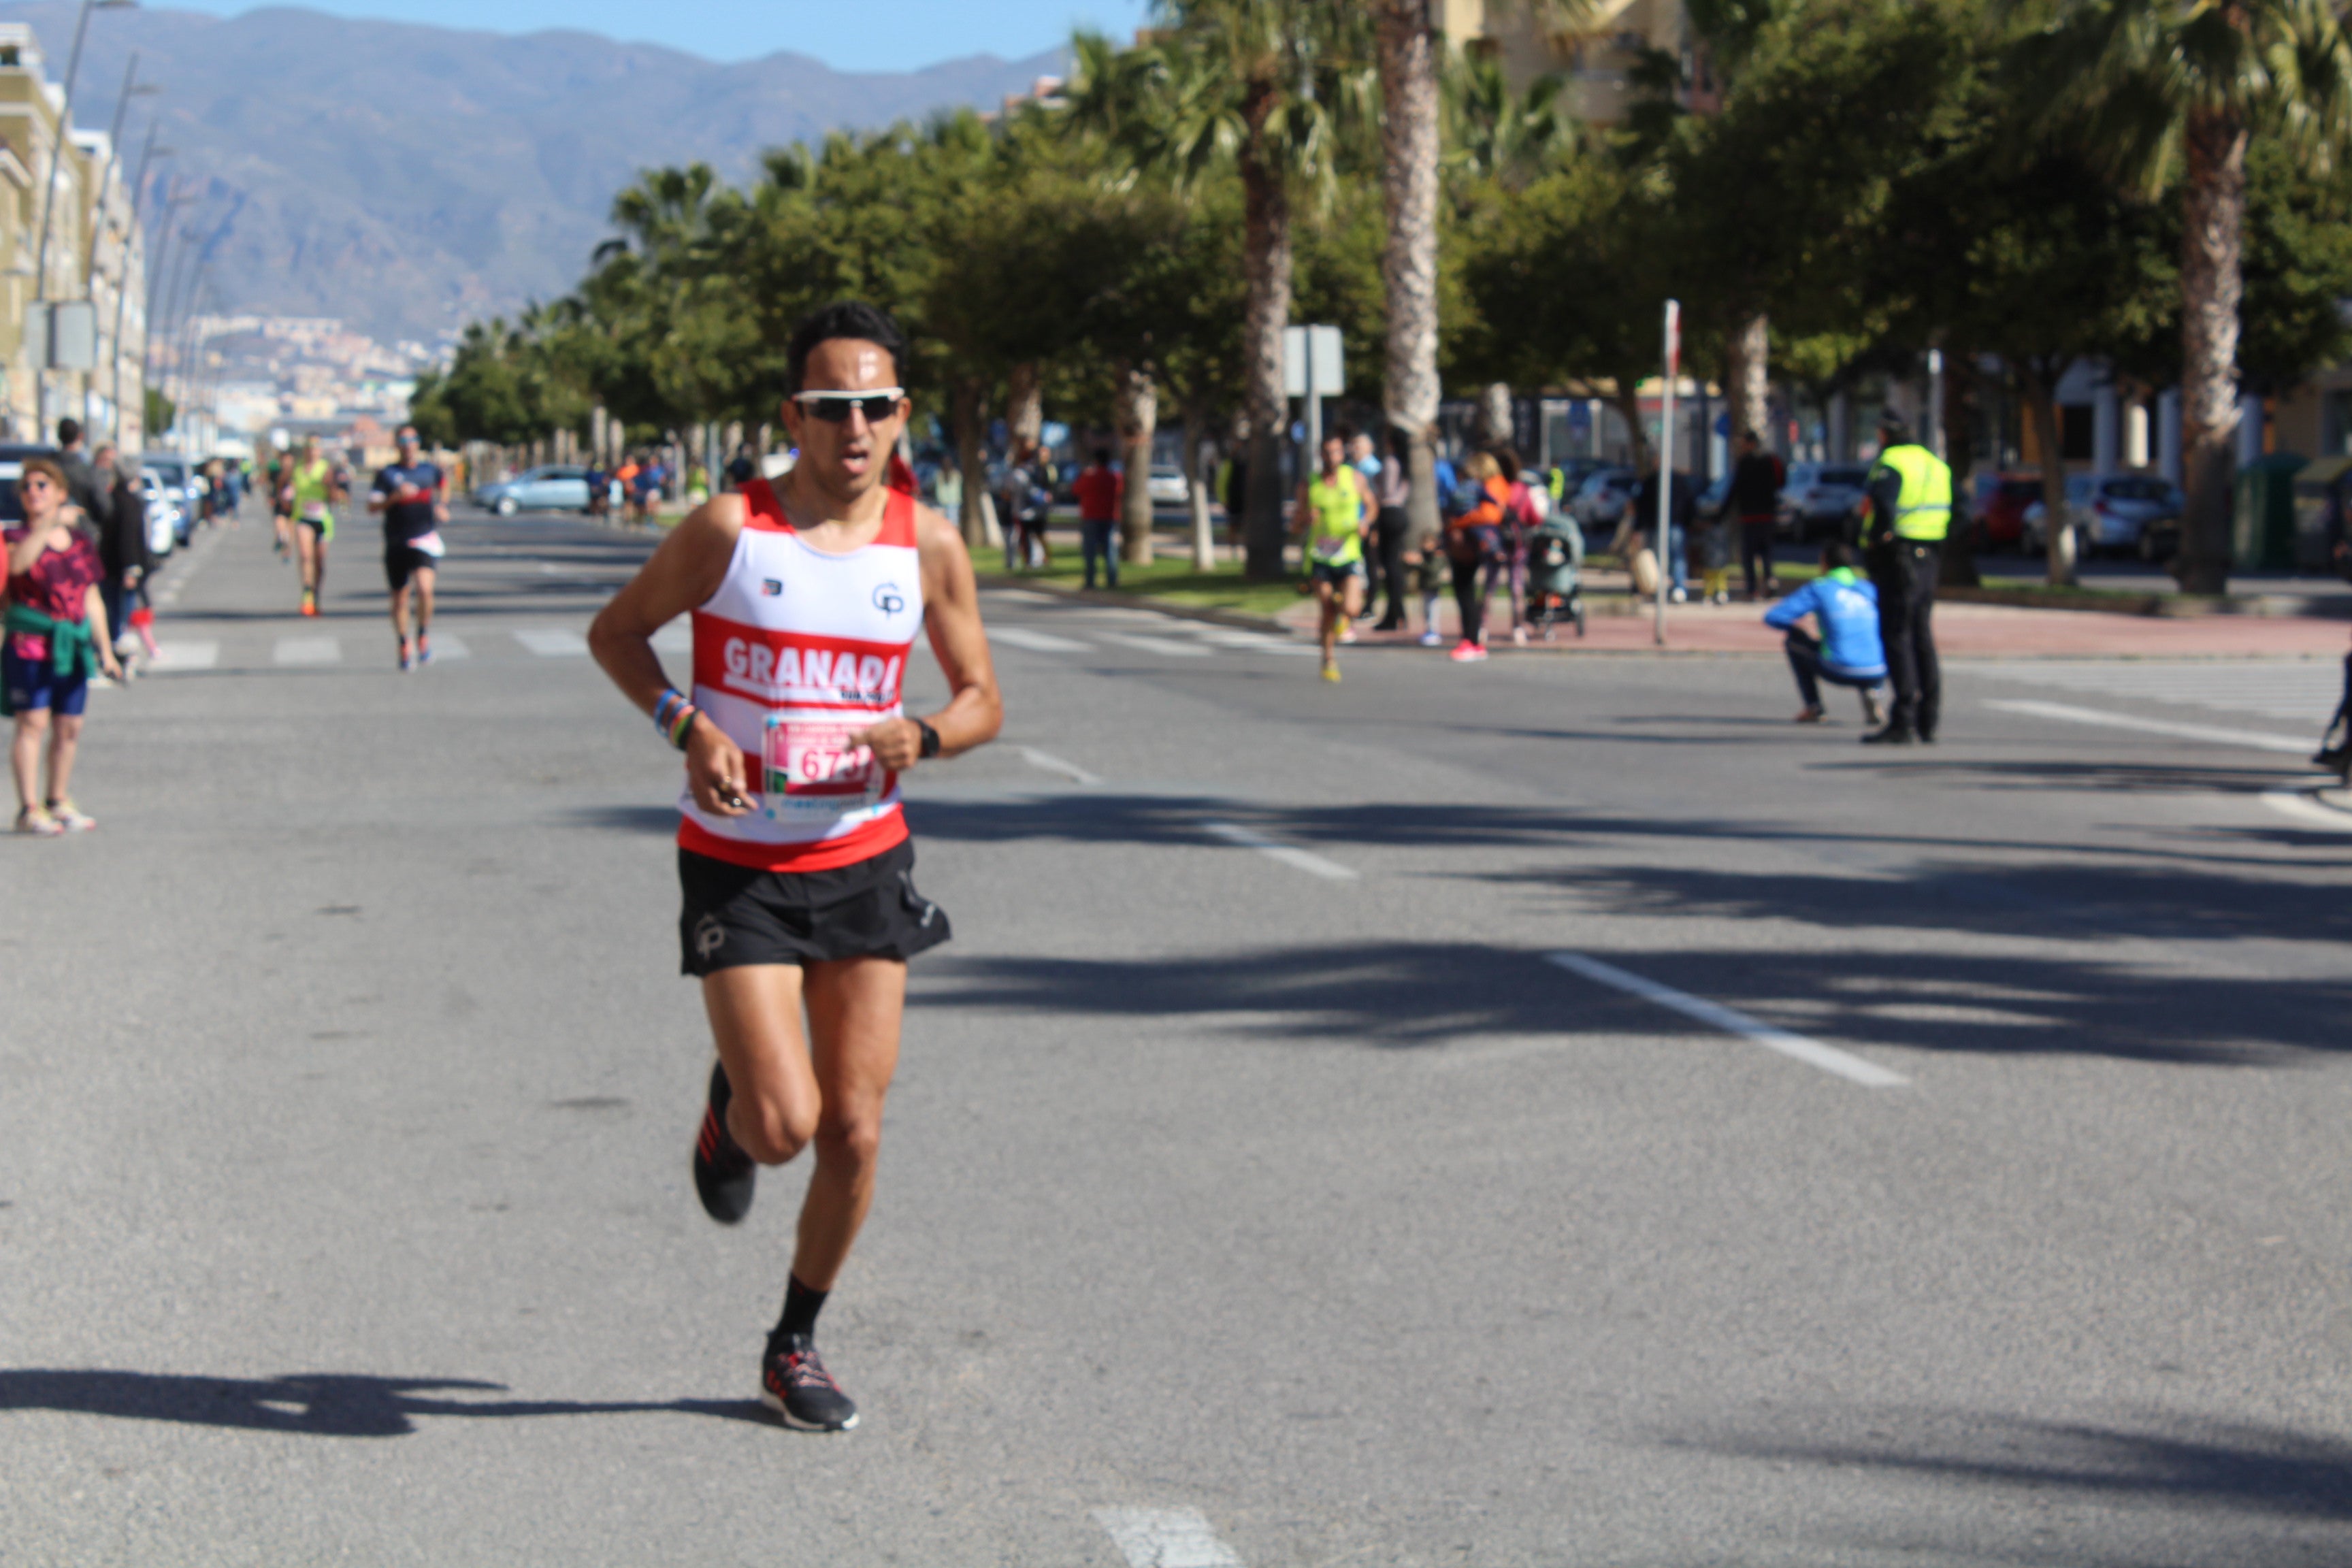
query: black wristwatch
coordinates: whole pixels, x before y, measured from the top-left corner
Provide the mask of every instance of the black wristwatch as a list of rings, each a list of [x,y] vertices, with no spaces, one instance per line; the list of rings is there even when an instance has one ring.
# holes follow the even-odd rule
[[[921,734],[919,756],[924,760],[935,759],[940,755],[942,743],[940,734],[930,724],[918,718],[916,722]]]

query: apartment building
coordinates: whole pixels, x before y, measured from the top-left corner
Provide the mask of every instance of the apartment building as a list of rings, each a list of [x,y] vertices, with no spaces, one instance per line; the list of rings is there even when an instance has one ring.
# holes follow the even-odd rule
[[[65,89],[49,77],[47,61],[33,27],[0,22],[0,440],[49,439],[58,418],[71,415],[98,435],[136,451],[145,444],[143,375],[147,295],[143,242],[124,158],[103,132],[76,131],[66,123]],[[58,303],[81,304],[79,331],[61,331],[56,356],[47,353],[47,307]],[[40,184],[54,161],[57,174],[43,245]]]

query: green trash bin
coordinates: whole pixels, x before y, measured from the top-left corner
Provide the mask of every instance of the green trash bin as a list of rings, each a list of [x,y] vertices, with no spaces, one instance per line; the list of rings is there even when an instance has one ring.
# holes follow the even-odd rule
[[[2265,456],[2242,468],[2237,475],[2232,535],[2232,566],[2239,570],[2292,570],[2295,564],[2295,478],[2306,465],[2306,458],[2293,454],[2280,453]]]

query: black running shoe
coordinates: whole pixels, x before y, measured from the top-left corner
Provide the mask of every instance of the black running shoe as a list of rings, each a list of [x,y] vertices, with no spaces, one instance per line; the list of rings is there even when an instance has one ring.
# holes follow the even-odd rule
[[[856,1406],[825,1368],[807,1336],[772,1334],[762,1367],[761,1397],[763,1404],[779,1414],[786,1426],[805,1431],[845,1431],[855,1427],[859,1417]]]
[[[726,1114],[732,1092],[722,1064],[714,1064],[709,1092],[708,1105],[691,1164],[696,1188],[705,1211],[717,1222],[732,1225],[740,1222],[750,1210],[754,1194],[756,1164],[727,1131]]]

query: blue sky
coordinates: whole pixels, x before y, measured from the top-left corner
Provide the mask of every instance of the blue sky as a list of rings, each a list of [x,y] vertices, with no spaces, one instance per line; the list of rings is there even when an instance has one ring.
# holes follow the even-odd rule
[[[1139,24],[1146,9],[1145,0],[691,0],[666,5],[645,0],[297,0],[311,8],[341,15],[516,33],[566,26],[633,41],[656,42],[714,59],[741,60],[788,49],[815,57],[838,68],[862,70],[908,69],[981,52],[1016,59],[1064,42],[1076,24],[1125,37]],[[259,8],[252,0],[149,0],[150,5],[231,16]]]

